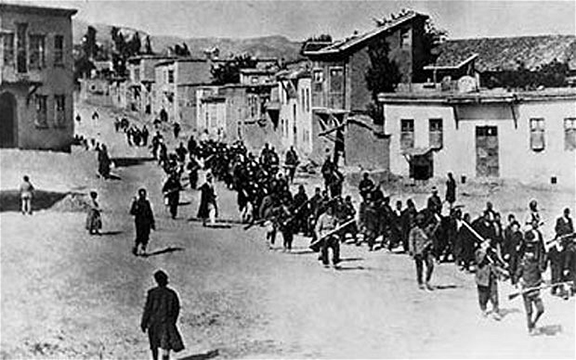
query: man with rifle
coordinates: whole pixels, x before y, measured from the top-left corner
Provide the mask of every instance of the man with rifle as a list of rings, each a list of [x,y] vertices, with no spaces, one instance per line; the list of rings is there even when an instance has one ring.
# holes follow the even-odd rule
[[[522,258],[515,275],[517,281],[523,289],[535,288],[523,293],[523,297],[526,313],[528,330],[531,335],[535,334],[536,324],[538,320],[544,312],[544,307],[542,299],[540,297],[540,289],[538,288],[542,283],[542,274],[543,270],[540,262],[538,258],[538,251],[537,240],[533,233],[528,233],[526,239],[526,243]],[[537,310],[533,319],[533,313],[533,306]]]
[[[488,300],[492,305],[493,318],[500,321],[501,317],[499,312],[498,289],[498,275],[494,260],[490,256],[490,239],[486,238],[480,245],[480,247],[476,250],[475,255],[477,266],[475,274],[475,279],[477,286],[479,303],[482,314],[485,318],[488,314],[487,307]]]
[[[318,219],[315,229],[316,237],[320,241],[321,261],[325,267],[329,267],[329,249],[332,249],[332,263],[335,268],[340,261],[339,253],[340,251],[340,242],[337,234],[329,234],[337,228],[338,224],[338,220],[334,215],[334,204],[329,204],[325,212]]]
[[[439,223],[427,225],[425,216],[422,212],[416,215],[416,226],[413,227],[409,235],[409,248],[410,254],[414,259],[416,267],[417,277],[417,281],[420,289],[432,291],[433,289],[430,282],[434,268],[434,260],[432,252],[432,235],[435,231]],[[425,284],[422,278],[424,264],[426,264],[426,271]]]

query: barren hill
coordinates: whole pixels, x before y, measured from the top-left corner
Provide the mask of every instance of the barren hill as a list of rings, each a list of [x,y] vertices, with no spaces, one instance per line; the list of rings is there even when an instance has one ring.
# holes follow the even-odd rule
[[[301,44],[298,42],[292,41],[283,36],[277,35],[243,39],[235,38],[185,38],[174,36],[156,36],[150,33],[153,50],[158,53],[164,53],[171,45],[186,43],[191,51],[193,56],[202,56],[205,49],[218,48],[220,52],[220,57],[225,58],[232,54],[248,53],[257,57],[270,57],[283,58],[287,60],[293,60],[298,58]],[[79,45],[89,25],[93,26],[97,31],[97,39],[99,43],[104,44],[111,45],[110,32],[113,25],[99,24],[89,24],[81,20],[73,19],[73,25],[74,43]],[[150,35],[141,30],[124,27],[120,27],[123,33],[131,33],[138,32],[141,38]]]

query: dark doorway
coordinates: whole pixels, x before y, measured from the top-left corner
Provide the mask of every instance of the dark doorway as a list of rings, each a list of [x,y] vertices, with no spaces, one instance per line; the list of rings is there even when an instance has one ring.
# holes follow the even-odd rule
[[[496,126],[476,126],[476,171],[478,177],[499,177],[499,153],[498,134],[498,130]]]
[[[412,156],[410,163],[410,177],[416,180],[427,180],[433,177],[433,155],[430,151],[426,153],[421,155],[416,155]]]
[[[17,146],[16,135],[17,126],[16,121],[16,99],[11,93],[5,92],[0,95],[0,148],[12,148]]]

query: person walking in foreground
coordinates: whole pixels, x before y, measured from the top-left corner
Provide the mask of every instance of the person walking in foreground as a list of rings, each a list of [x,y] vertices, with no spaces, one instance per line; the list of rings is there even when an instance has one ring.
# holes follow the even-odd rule
[[[102,227],[101,210],[97,201],[97,193],[94,191],[90,191],[90,197],[89,208],[86,221],[86,229],[90,235],[101,235],[100,230]]]
[[[33,193],[35,189],[27,175],[25,175],[19,189],[21,198],[21,210],[23,215],[27,214],[32,215],[32,199]]]
[[[435,231],[427,231],[424,214],[420,214],[416,215],[416,224],[409,233],[409,248],[410,254],[414,259],[416,267],[417,277],[417,281],[420,289],[426,289],[432,291],[433,289],[430,283],[434,268],[434,259],[432,253],[432,243],[431,234]],[[424,263],[426,264],[426,272],[425,285],[422,278]]]
[[[524,252],[523,257],[517,269],[515,274],[517,281],[523,289],[536,288],[542,284],[542,271],[541,264],[538,260],[537,255],[537,247],[533,238],[532,241],[528,242]],[[524,293],[523,297],[526,314],[528,331],[530,335],[534,335],[536,332],[536,324],[538,320],[544,312],[544,307],[542,299],[540,297],[540,289],[534,289]],[[537,312],[533,320],[532,318],[533,309],[533,304]]]
[[[149,342],[153,360],[158,360],[159,349],[162,349],[162,360],[168,360],[170,351],[178,352],[184,349],[184,345],[180,334],[176,325],[180,309],[180,303],[177,293],[173,290],[167,287],[168,281],[168,276],[163,270],[159,270],[154,273],[154,278],[158,286],[149,290],[141,321],[141,330],[148,333]]]
[[[130,212],[131,215],[135,216],[135,221],[136,235],[135,244],[132,251],[135,256],[140,254],[145,255],[151,229],[155,231],[155,221],[150,203],[146,197],[146,190],[142,187],[138,192],[138,197],[133,200]],[[141,246],[142,253],[139,252]]]
[[[475,275],[475,279],[477,286],[479,303],[482,314],[485,318],[489,313],[487,310],[487,304],[489,300],[492,305],[493,318],[496,320],[502,320],[499,311],[497,276],[496,270],[493,265],[488,254],[490,243],[490,239],[485,239],[475,253],[477,267]]]
[[[325,267],[329,267],[329,249],[332,249],[332,263],[335,268],[340,261],[340,239],[338,235],[334,234],[328,236],[322,240],[321,249],[320,247],[321,254],[320,259]],[[334,204],[329,204],[325,212],[320,216],[317,222],[315,230],[317,239],[320,239],[328,234],[338,226],[338,221],[334,214]]]

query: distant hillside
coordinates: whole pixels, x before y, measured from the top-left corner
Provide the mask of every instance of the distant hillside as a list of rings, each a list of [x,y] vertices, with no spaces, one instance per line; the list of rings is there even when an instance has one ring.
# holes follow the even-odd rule
[[[220,58],[226,58],[231,54],[235,54],[248,53],[256,57],[270,57],[283,58],[288,61],[298,59],[301,43],[292,41],[282,36],[270,36],[244,39],[222,38],[190,38],[186,39],[174,36],[157,36],[151,35],[151,42],[154,51],[158,53],[165,53],[170,46],[186,42],[193,56],[203,57],[203,51],[207,49],[218,48],[220,52]],[[86,32],[89,25],[93,26],[97,31],[97,41],[107,47],[111,46],[110,33],[112,26],[103,24],[89,24],[81,20],[73,19],[73,27],[74,43],[77,44],[81,43],[83,37]],[[123,33],[131,33],[138,32],[142,40],[148,35],[146,32],[136,29],[121,27]]]

